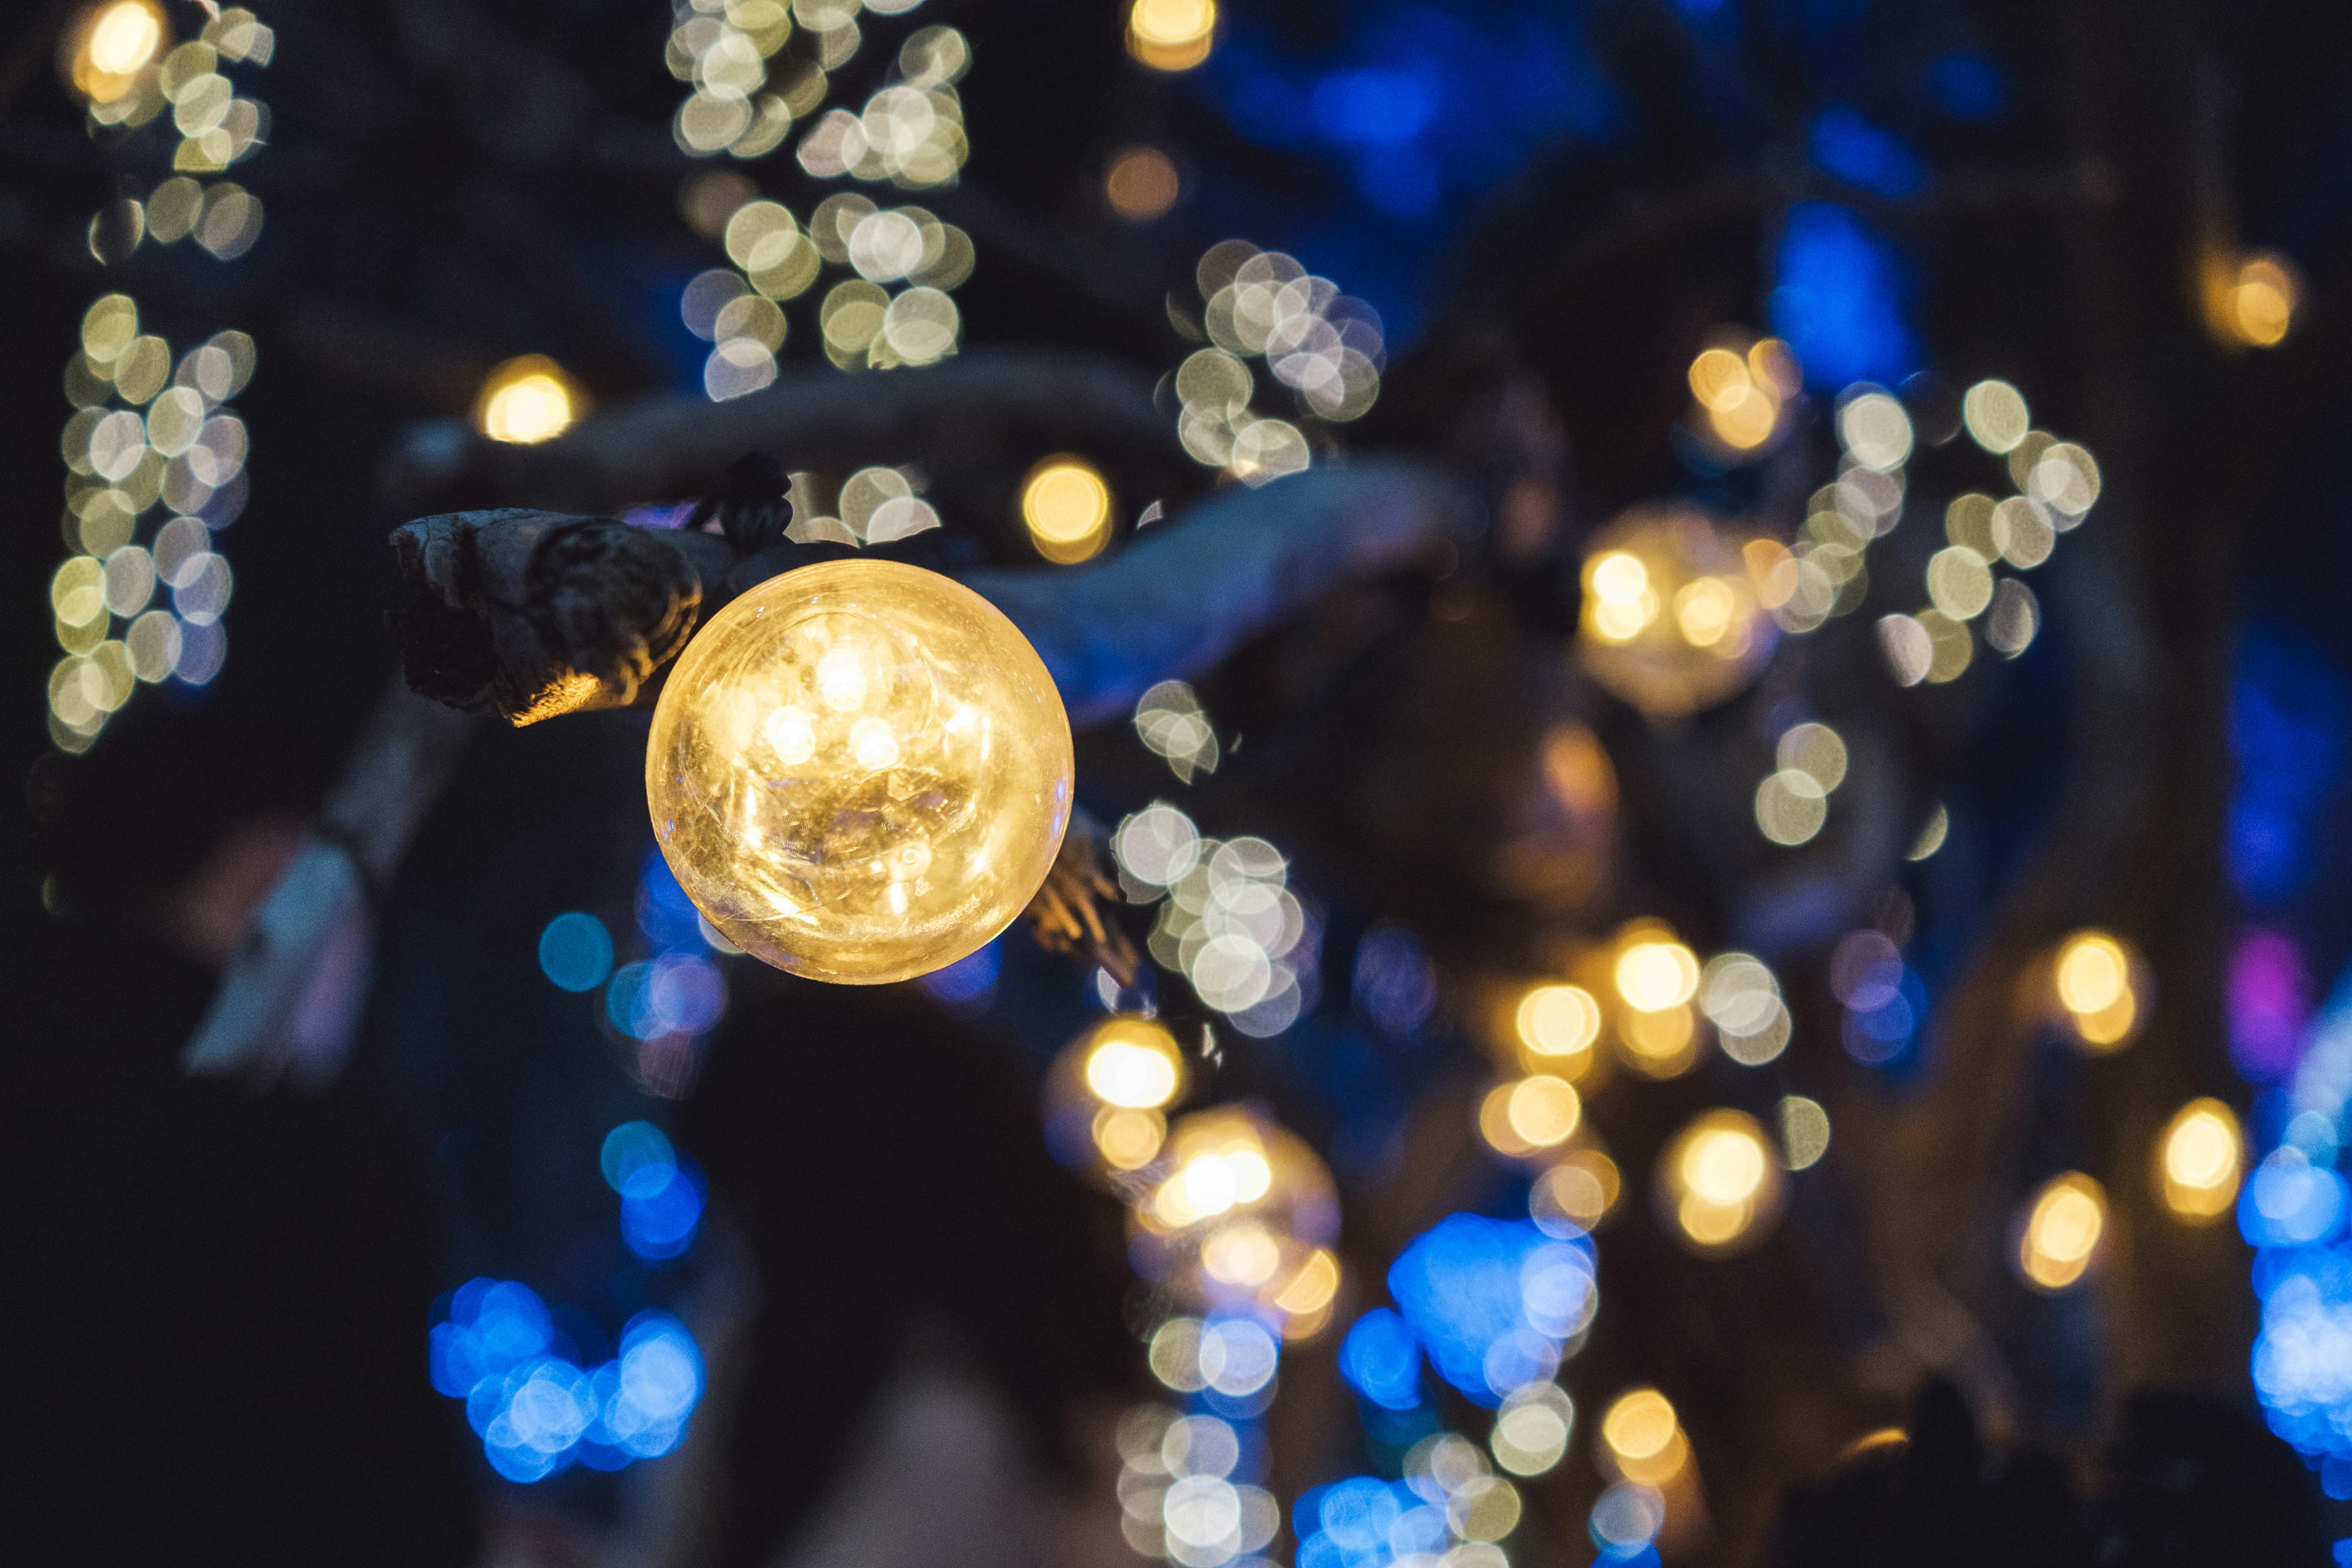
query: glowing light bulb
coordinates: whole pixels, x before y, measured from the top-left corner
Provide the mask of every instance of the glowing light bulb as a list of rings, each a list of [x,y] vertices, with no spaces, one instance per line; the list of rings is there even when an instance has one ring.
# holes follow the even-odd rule
[[[559,437],[572,425],[585,399],[569,375],[553,361],[542,355],[530,354],[510,359],[497,366],[486,379],[474,408],[475,426],[491,439],[506,443],[533,444]]]
[[[1045,881],[1068,823],[1073,763],[1068,721],[1047,669],[1013,624],[978,595],[938,574],[894,562],[855,558],[803,568],[763,583],[722,608],[677,661],[656,708],[646,754],[646,794],[657,840],[684,889],[719,932],[764,962],[800,974],[846,984],[882,984],[923,974],[967,956],[1009,925]]]

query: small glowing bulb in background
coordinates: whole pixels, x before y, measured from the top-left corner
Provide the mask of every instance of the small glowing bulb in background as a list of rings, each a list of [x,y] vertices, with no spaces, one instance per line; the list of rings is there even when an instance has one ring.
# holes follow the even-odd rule
[[[1534,987],[1520,1001],[1515,1014],[1516,1031],[1520,1043],[1533,1055],[1548,1058],[1584,1058],[1567,1065],[1571,1075],[1587,1065],[1602,1021],[1599,1005],[1589,992],[1574,984],[1546,984]]]
[[[113,0],[87,11],[79,29],[68,29],[68,71],[75,87],[95,103],[110,103],[133,89],[137,74],[156,58],[168,34],[164,14],[150,0]]]
[[[2060,945],[2053,970],[2056,994],[2083,1043],[2096,1052],[2113,1050],[2126,1043],[2137,1024],[2140,1009],[2134,984],[2135,957],[2118,939],[2102,931],[2087,930],[2072,934]]]
[[[1035,548],[1046,559],[1059,564],[1076,563],[1097,555],[1109,541],[1110,496],[1103,479],[1092,466],[1075,457],[1058,456],[1041,461],[1024,480],[1021,502],[1023,516]]]
[[[2068,1288],[2081,1279],[2093,1263],[2105,1227],[2106,1204],[2101,1184],[2081,1173],[2068,1172],[2052,1179],[2040,1190],[2028,1211],[2017,1245],[2017,1263],[2027,1283],[2052,1293]]]
[[[657,840],[686,892],[721,933],[765,963],[814,978],[856,984],[902,981],[955,963],[999,934],[1034,897],[1052,866],[1069,818],[1073,760],[1067,717],[1047,669],[1013,625],[977,594],[940,575],[888,561],[853,558],[803,568],[762,583],[720,609],[677,661],[656,708],[646,756],[648,805]]]
[[[1696,991],[1699,974],[1697,961],[1687,947],[1670,940],[1646,940],[1629,944],[1618,959],[1613,976],[1620,994],[1627,1005],[1644,1012],[1660,1011],[1686,1003]]]
[[[476,401],[473,418],[477,428],[490,440],[525,445],[542,442],[563,434],[573,423],[586,400],[576,384],[554,361],[542,355],[526,354],[501,363],[486,379]]]
[[[1564,1079],[1547,1074],[1537,1074],[1496,1087],[1482,1103],[1478,1121],[1483,1137],[1499,1152],[1517,1156],[1559,1146],[1573,1135],[1581,1119],[1581,1100],[1575,1089]]]
[[[1617,1017],[1617,1033],[1625,1060],[1646,1076],[1662,1079],[1678,1076],[1696,1060],[1696,1022],[1691,1005],[1701,972],[1695,953],[1653,922],[1637,922],[1623,933],[1612,973],[1613,984],[1623,1005]]]
[[[1705,1254],[1726,1252],[1759,1238],[1778,1211],[1781,1191],[1780,1167],[1760,1125],[1743,1112],[1722,1109],[1696,1118],[1668,1145],[1658,1165],[1657,1197],[1662,1212],[1686,1244]]]
[[[1181,190],[1177,169],[1165,153],[1155,148],[1145,146],[1128,149],[1114,160],[1106,176],[1106,195],[1113,210],[1121,217],[1138,223],[1160,216],[1174,205]]]
[[[1552,1382],[1538,1380],[1507,1396],[1498,1411],[1489,1446],[1500,1468],[1520,1476],[1538,1475],[1551,1469],[1564,1455],[1573,1428],[1574,1408],[1570,1397]]]
[[[1129,13],[1127,46],[1132,58],[1155,69],[1172,72],[1189,69],[1205,60],[1211,52],[1218,15],[1215,0],[1135,0]]]
[[[1531,1184],[1529,1199],[1530,1216],[1549,1235],[1561,1237],[1592,1229],[1611,1212],[1620,1193],[1621,1176],[1615,1163],[1597,1149],[1581,1148],[1571,1151]]]
[[[1084,1074],[1088,1088],[1106,1104],[1127,1109],[1158,1110],[1174,1099],[1181,1083],[1181,1057],[1171,1036],[1158,1023],[1143,1018],[1117,1018],[1096,1030],[1085,1063]]]
[[[1706,430],[1736,458],[1752,454],[1764,446],[1778,428],[1783,402],[1801,388],[1801,378],[1784,342],[1764,338],[1744,351],[1719,343],[1702,352],[1691,363],[1686,375],[1695,399],[1704,412]]]
[[[2237,1195],[2243,1169],[2242,1134],[2238,1120],[2229,1106],[2217,1099],[2202,1098],[2187,1102],[2170,1121],[2158,1142],[2157,1187],[2166,1205],[2177,1217],[2192,1224],[2206,1224],[2229,1212]]]
[[[1763,607],[1758,572],[1769,574],[1778,563],[1760,552],[1753,564],[1738,541],[1702,510],[1683,504],[1632,508],[1594,536],[1584,563],[1579,657],[1592,679],[1654,718],[1682,717],[1727,700],[1751,681],[1776,642],[1777,627]]]
[[[1193,1112],[1176,1121],[1160,1157],[1149,1169],[1157,1184],[1129,1206],[1130,1256],[1141,1271],[1190,1308],[1251,1307],[1282,1321],[1284,1338],[1300,1338],[1324,1323],[1340,1276],[1330,1248],[1338,1237],[1339,1215],[1335,1189],[1318,1157],[1296,1135],[1252,1110],[1226,1105]]]
[[[2208,326],[2213,336],[2225,343],[2264,348],[2277,345],[2289,332],[2300,294],[2294,272],[2276,255],[2258,254],[2239,258],[2217,255],[2208,259],[2204,268],[2204,303]]]
[[[1657,1487],[1675,1477],[1687,1458],[1687,1445],[1673,1405],[1660,1392],[1651,1388],[1636,1388],[1619,1396],[1601,1419],[1601,1435],[1606,1456],[1620,1475],[1636,1485]]]

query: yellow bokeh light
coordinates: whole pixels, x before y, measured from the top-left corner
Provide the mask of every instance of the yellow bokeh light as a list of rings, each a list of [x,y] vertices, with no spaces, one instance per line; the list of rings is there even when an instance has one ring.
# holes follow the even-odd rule
[[[1625,642],[1639,634],[1656,615],[1657,599],[1648,585],[1648,571],[1639,557],[1622,551],[1596,555],[1587,565],[1588,619],[1597,635],[1608,642]]]
[[[1727,1126],[1705,1129],[1691,1140],[1683,1152],[1679,1168],[1691,1194],[1710,1204],[1725,1207],[1750,1201],[1762,1184],[1769,1167],[1761,1140],[1742,1130]]]
[[[506,443],[532,444],[558,437],[572,426],[586,400],[576,384],[556,362],[542,355],[528,354],[504,361],[490,373],[477,397],[473,416],[476,429],[491,439]]]
[[[1742,388],[1734,400],[1725,406],[1708,408],[1708,422],[1713,433],[1728,446],[1739,451],[1749,451],[1765,444],[1777,426],[1781,405],[1760,387],[1751,384]]]
[[[1693,362],[1686,375],[1694,396],[1705,408],[1721,412],[1738,404],[1754,384],[1745,357],[1724,347],[1705,349]]]
[[[1299,1319],[1324,1311],[1335,1298],[1341,1279],[1337,1258],[1328,1249],[1318,1247],[1312,1251],[1305,1263],[1269,1294],[1268,1301],[1276,1310]]]
[[[2084,1044],[2098,1050],[2113,1049],[2127,1040],[2138,1022],[2139,1007],[2133,979],[2134,959],[2119,940],[2105,932],[2094,930],[2076,932],[2061,944],[2053,972],[2056,994]]]
[[[1127,1109],[1107,1106],[1097,1113],[1091,1131],[1094,1142],[1106,1163],[1115,1170],[1136,1171],[1150,1163],[1163,1144],[1166,1131],[1164,1120],[1157,1110]]]
[[[1511,1086],[1506,1111],[1511,1131],[1535,1149],[1558,1146],[1574,1133],[1581,1117],[1581,1100],[1575,1089],[1562,1079],[1538,1074],[1522,1079]]]
[[[1110,494],[1100,474],[1083,459],[1059,455],[1041,461],[1024,480],[1021,502],[1023,516],[1036,550],[1049,561],[1067,564],[1087,560],[1101,551],[1109,539]]]
[[[1106,174],[1105,188],[1108,202],[1118,216],[1130,221],[1146,221],[1161,216],[1174,205],[1181,192],[1180,177],[1173,163],[1160,150],[1147,146],[1129,149],[1115,159]]]
[[[1219,1228],[1207,1238],[1202,1247],[1202,1267],[1210,1278],[1221,1283],[1255,1289],[1272,1280],[1283,1261],[1279,1242],[1265,1227],[1254,1222],[1243,1222]]]
[[[1510,1115],[1512,1092],[1517,1085],[1507,1081],[1492,1089],[1481,1100],[1476,1119],[1480,1137],[1496,1152],[1515,1159],[1536,1153],[1536,1147],[1522,1137],[1512,1124]]]
[[[2046,1291],[2062,1290],[2079,1280],[2093,1263],[2106,1224],[2106,1205],[2103,1188],[2093,1178],[2077,1172],[2066,1172],[2047,1183],[2032,1202],[2018,1244],[2018,1264],[2029,1284]]]
[[[1795,389],[1784,381],[1786,348],[1772,339],[1754,343],[1745,353],[1720,344],[1703,351],[1693,361],[1686,374],[1690,388],[1703,413],[1705,430],[1735,455],[1753,452],[1766,443],[1778,428],[1783,398]]]
[[[1654,1388],[1636,1388],[1618,1396],[1602,1418],[1601,1436],[1610,1461],[1624,1479],[1636,1484],[1655,1487],[1672,1479],[1682,1468],[1687,1457],[1687,1446],[1675,1409],[1666,1397]]]
[[[1583,569],[1578,652],[1585,669],[1603,687],[1654,718],[1684,717],[1734,695],[1760,671],[1779,631],[1765,609],[1774,562],[1769,551],[1749,554],[1743,541],[1706,511],[1686,504],[1633,507],[1591,538]]]
[[[1763,1225],[1778,1214],[1781,1184],[1780,1165],[1761,1127],[1753,1118],[1738,1110],[1719,1110],[1696,1117],[1668,1144],[1656,1171],[1659,1206],[1682,1238],[1703,1254],[1728,1250],[1762,1234]]]
[[[1106,1104],[1128,1109],[1151,1110],[1165,1106],[1175,1095],[1181,1081],[1181,1058],[1172,1037],[1158,1023],[1141,1019],[1120,1019],[1103,1026],[1087,1057],[1083,1074],[1089,1089]]]
[[[2157,1177],[2159,1193],[2168,1208],[2177,1216],[2196,1225],[2209,1222],[2229,1212],[2236,1197],[2243,1170],[2243,1144],[2241,1126],[2232,1110],[2220,1100],[2202,1098],[2186,1103],[2169,1122],[2158,1145]]]
[[[1589,1051],[1598,1036],[1602,1019],[1599,1005],[1588,991],[1570,984],[1536,986],[1519,1002],[1515,1019],[1518,1037],[1527,1049],[1542,1057],[1570,1057]]]
[[[68,71],[75,87],[96,104],[112,103],[132,90],[142,71],[156,58],[169,33],[163,11],[151,0],[114,0],[87,11],[79,27],[68,31]]]
[[[856,558],[807,566],[764,582],[721,608],[677,660],[655,710],[645,762],[648,805],[657,840],[687,894],[721,932],[762,961],[803,975],[844,983],[877,984],[924,974],[973,952],[1011,923],[1045,881],[1068,822],[1073,762],[1068,721],[1049,672],[1013,625],[978,595],[940,575],[894,562]]]
[[[2270,347],[2284,340],[2290,327],[2296,300],[2296,289],[2292,275],[2274,258],[2259,257],[2248,259],[2241,268],[2231,295],[2231,312],[2242,341],[2253,346]]]
[[[2222,342],[2262,348],[2276,346],[2290,331],[2301,291],[2295,275],[2281,258],[2264,253],[2241,257],[2210,254],[2203,265],[2204,308],[2209,331]]]
[[[1201,64],[1210,54],[1218,16],[1215,0],[1135,0],[1129,13],[1127,38],[1129,53],[1141,63],[1162,71],[1181,71]]]
[[[1612,1209],[1621,1190],[1622,1177],[1614,1162],[1596,1149],[1581,1148],[1571,1151],[1531,1184],[1529,1204],[1532,1216],[1551,1234],[1559,1234],[1555,1222],[1563,1221],[1579,1228],[1590,1231]]]
[[[1687,1069],[1696,1060],[1696,1021],[1689,1005],[1677,1005],[1656,1011],[1629,1011],[1619,1018],[1618,1031],[1627,1058],[1639,1072],[1654,1079],[1670,1079]]]
[[[2062,949],[2056,967],[2056,982],[2062,1002],[2071,1011],[2080,1014],[2098,1013],[2112,1005],[2128,984],[2128,963],[2119,944],[2112,938],[2098,931],[2085,931],[2070,938]]]
[[[1150,1172],[1156,1184],[1129,1204],[1129,1247],[1139,1269],[1180,1300],[1199,1310],[1249,1300],[1264,1316],[1278,1318],[1285,1339],[1308,1338],[1327,1322],[1341,1276],[1331,1249],[1338,1234],[1338,1205],[1328,1173],[1303,1141],[1250,1109],[1229,1105],[1194,1112],[1177,1121]]]
[[[1735,627],[1739,607],[1738,596],[1730,584],[1717,577],[1701,577],[1685,585],[1675,596],[1673,607],[1676,622],[1685,640],[1694,647],[1712,647]]]
[[[1700,969],[1695,954],[1685,945],[1672,940],[1640,940],[1627,946],[1618,957],[1613,973],[1614,985],[1627,1005],[1643,1012],[1660,1012],[1685,1004],[1696,991]]]

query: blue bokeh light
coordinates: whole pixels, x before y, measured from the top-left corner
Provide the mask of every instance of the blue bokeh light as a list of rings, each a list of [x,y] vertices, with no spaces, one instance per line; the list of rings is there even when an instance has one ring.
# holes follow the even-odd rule
[[[1351,1327],[1339,1350],[1339,1365],[1343,1377],[1360,1394],[1383,1408],[1402,1411],[1420,1404],[1420,1350],[1411,1328],[1399,1314],[1383,1307],[1364,1312]]]
[[[1299,1568],[1378,1568],[1405,1561],[1433,1563],[1445,1550],[1450,1538],[1442,1490],[1418,1495],[1412,1482],[1391,1482],[1371,1476],[1354,1476],[1307,1490],[1299,1499],[1292,1514],[1299,1545],[1296,1560]]]
[[[614,951],[610,932],[596,916],[577,910],[556,915],[542,931],[537,947],[541,967],[550,981],[565,991],[577,993],[593,990],[611,972]]]
[[[1850,1006],[1842,1019],[1842,1037],[1847,1052],[1856,1060],[1870,1066],[1885,1066],[1895,1061],[1911,1044],[1928,1010],[1924,984],[1910,967],[1897,963],[1889,966],[1895,973],[1893,984],[1856,991],[1855,1004]]]
[[[1589,1322],[1595,1291],[1590,1239],[1555,1240],[1528,1221],[1505,1221],[1456,1213],[1414,1240],[1394,1262],[1387,1278],[1391,1294],[1441,1377],[1475,1402],[1491,1407],[1519,1386],[1549,1377],[1556,1371],[1566,1340]]]
[[[615,1028],[637,1040],[653,1040],[670,1034],[699,1035],[717,1026],[729,1002],[726,980],[717,965],[705,957],[681,952],[665,952],[654,958],[624,965],[613,977],[605,997],[607,1017]]]
[[[624,1197],[647,1197],[667,1185],[676,1175],[677,1159],[669,1140],[660,1130],[643,1121],[631,1121],[611,1130],[600,1149],[600,1170],[607,1184]]]
[[[995,990],[1003,965],[1002,940],[993,941],[956,962],[919,978],[918,984],[935,997],[954,1006],[974,1008],[983,1005]]]
[[[1790,343],[1803,366],[1808,385],[1832,391],[1858,381],[1874,380],[1894,385],[1920,367],[1917,343],[1900,310],[1904,271],[1894,248],[1843,206],[1818,202],[1797,205],[1789,212],[1778,259],[1778,283],[1769,303],[1774,329]]]
[[[647,852],[638,888],[635,912],[640,931],[657,951],[700,952],[706,950],[699,912],[688,898],[656,845]]]
[[[1420,1029],[1434,1008],[1437,997],[1435,974],[1418,939],[1402,927],[1380,926],[1368,932],[1357,946],[1352,974],[1353,999],[1360,1014],[1379,1031],[1391,1037],[1407,1037]]]
[[[682,1255],[692,1244],[705,1205],[705,1188],[698,1173],[689,1163],[670,1167],[666,1180],[656,1186],[622,1194],[620,1229],[625,1244],[640,1258],[651,1261],[667,1260]]]
[[[1874,124],[1849,108],[1832,108],[1819,114],[1813,124],[1810,146],[1814,162],[1823,169],[1852,184],[1889,198],[1911,195],[1926,182],[1926,165],[1906,141]]]
[[[2241,1194],[2238,1213],[2241,1228],[2248,1241],[2258,1247],[2303,1247],[2333,1239],[2342,1227],[2347,1207],[2346,1182],[2335,1170],[2312,1164],[2300,1150],[2289,1147],[2277,1150],[2257,1168]]]
[[[1979,121],[1997,118],[2009,105],[2009,90],[2006,77],[1994,62],[1981,55],[1962,51],[1940,56],[1930,68],[1930,83],[1937,100],[1948,114],[1964,121]]]
[[[678,1444],[705,1384],[701,1355],[689,1332],[667,1313],[642,1312],[625,1325],[616,1360],[586,1370],[558,1353],[547,1305],[536,1293],[519,1282],[476,1279],[454,1292],[447,1319],[433,1327],[428,1339],[429,1373],[436,1391],[465,1402],[467,1421],[483,1442],[485,1458],[494,1470],[509,1480],[528,1484],[558,1473],[576,1462],[604,1471],[667,1453]]]
[[[1324,77],[1312,89],[1310,102],[1313,120],[1325,139],[1340,145],[1392,146],[1409,142],[1420,136],[1436,116],[1441,86],[1425,69],[1383,65],[1340,70]]]
[[[2332,795],[2351,699],[2325,656],[2275,627],[2258,624],[2249,629],[2239,651],[2231,702],[2230,738],[2238,771],[2229,822],[2227,858],[2239,890],[2256,905],[2275,905],[2300,889],[2315,864],[2307,850],[2314,814]]]

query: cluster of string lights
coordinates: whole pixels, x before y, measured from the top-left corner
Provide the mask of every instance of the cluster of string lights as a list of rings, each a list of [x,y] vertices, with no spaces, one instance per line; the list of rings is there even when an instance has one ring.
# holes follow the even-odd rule
[[[1177,371],[1173,385],[1181,406],[1178,437],[1193,459],[1254,485],[1306,468],[1312,459],[1307,437],[1297,423],[1254,411],[1258,385],[1248,361],[1258,358],[1271,379],[1294,393],[1300,417],[1328,425],[1344,424],[1366,414],[1378,397],[1386,349],[1378,311],[1284,254],[1232,238],[1208,248],[1194,271],[1203,305],[1196,331],[1213,344],[1192,354]]]
[[[430,1378],[437,1392],[462,1402],[491,1468],[511,1482],[540,1482],[577,1464],[605,1472],[669,1453],[680,1443],[704,1386],[700,1352],[683,1326],[667,1313],[640,1312],[625,1326],[613,1359],[583,1367],[539,1295],[520,1282],[477,1278],[453,1292],[429,1339]]]
[[[974,251],[965,232],[917,205],[885,206],[858,192],[835,192],[802,218],[736,173],[711,173],[688,183],[683,203],[691,223],[722,244],[731,267],[707,270],[686,286],[680,310],[688,328],[713,345],[705,363],[704,390],[715,401],[743,395],[772,384],[789,325],[782,306],[810,291],[828,265],[852,271],[823,295],[815,321],[826,357],[845,370],[933,363],[956,351],[961,320],[949,293],[970,275]],[[859,0],[798,0],[789,9],[772,0],[682,0],[667,47],[671,73],[695,85],[674,122],[678,145],[691,155],[755,161],[776,150],[798,128],[796,161],[812,176],[924,190],[952,185],[969,152],[955,84],[971,63],[968,42],[953,26],[923,26],[903,40],[888,80],[856,112],[839,107],[816,115],[836,73],[860,48]],[[910,4],[865,4],[864,11],[892,16],[914,7]]]
[[[623,1327],[613,1359],[589,1366],[557,1328],[542,1299],[526,1284],[484,1278],[454,1291],[429,1336],[430,1371],[435,1389],[462,1402],[489,1467],[510,1482],[538,1483],[578,1465],[606,1472],[668,1453],[677,1447],[704,1386],[700,1350],[686,1326],[661,1311],[640,1312]],[[557,915],[541,931],[537,960],[546,979],[562,992],[594,994],[597,1020],[637,1089],[662,1099],[680,1099],[693,1084],[704,1043],[726,1010],[729,989],[717,960],[739,951],[699,916],[656,849],[649,852],[635,894],[635,921],[645,956],[619,963],[613,931],[595,914],[576,910]],[[616,1201],[619,1237],[635,1257],[656,1268],[686,1255],[699,1230],[708,1189],[700,1173],[652,1121],[633,1119],[611,1129],[596,1152],[596,1167]]]
[[[109,291],[89,306],[63,384],[73,410],[59,437],[67,474],[62,527],[69,554],[51,578],[49,599],[62,657],[50,671],[47,705],[51,742],[68,753],[85,751],[142,683],[208,684],[226,659],[226,614],[235,580],[214,536],[236,520],[247,500],[247,428],[229,401],[245,388],[257,365],[254,341],[241,331],[221,331],[180,351],[146,327],[132,296]],[[222,262],[242,256],[259,236],[260,201],[232,181],[204,181],[256,153],[268,134],[267,106],[236,94],[222,66],[268,64],[275,36],[248,11],[234,8],[211,16],[197,37],[172,47],[169,16],[149,0],[114,0],[87,12],[68,38],[69,76],[85,99],[89,129],[134,132],[170,115],[173,171],[143,198],[118,198],[91,219],[89,248],[102,264],[118,265],[148,240],[167,246],[187,238]]]
[[[1057,1057],[1047,1077],[1045,1128],[1055,1155],[1109,1187],[1128,1206],[1130,1258],[1150,1285],[1154,1317],[1145,1334],[1151,1373],[1181,1405],[1153,1401],[1129,1409],[1118,1427],[1122,1467],[1118,1487],[1125,1538],[1138,1552],[1197,1568],[1255,1563],[1281,1528],[1280,1504],[1263,1485],[1267,1450],[1261,1421],[1274,1397],[1283,1345],[1320,1332],[1339,1289],[1338,1201],[1328,1172],[1306,1143],[1252,1105],[1214,1105],[1168,1120],[1190,1089],[1191,1067],[1173,1034],[1152,1016],[1120,1012],[1099,1021]]]

